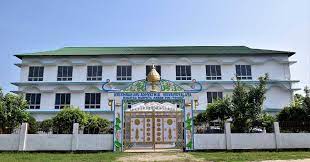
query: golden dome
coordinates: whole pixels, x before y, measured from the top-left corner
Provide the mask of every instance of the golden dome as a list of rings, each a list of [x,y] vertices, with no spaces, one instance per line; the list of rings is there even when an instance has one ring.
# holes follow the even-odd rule
[[[154,83],[155,82],[160,81],[160,76],[158,72],[156,70],[154,64],[151,70],[148,74],[147,77],[147,81],[150,82]]]

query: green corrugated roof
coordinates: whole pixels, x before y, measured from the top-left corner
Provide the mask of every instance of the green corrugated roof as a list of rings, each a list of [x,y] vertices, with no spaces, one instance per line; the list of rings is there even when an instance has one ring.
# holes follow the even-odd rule
[[[19,54],[14,55],[19,58],[30,56],[81,56],[104,55],[186,55],[190,54],[201,55],[216,55],[220,54],[235,55],[233,54],[240,55],[265,54],[285,54],[289,56],[293,55],[296,52],[282,51],[269,50],[261,49],[255,49],[244,46],[159,46],[145,47],[140,47],[66,47],[56,50],[40,52]]]

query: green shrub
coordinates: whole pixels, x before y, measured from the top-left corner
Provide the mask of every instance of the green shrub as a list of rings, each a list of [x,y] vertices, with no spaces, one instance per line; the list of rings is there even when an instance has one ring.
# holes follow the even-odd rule
[[[277,119],[273,116],[267,113],[262,113],[257,120],[253,123],[254,127],[263,128],[265,128],[267,133],[271,132],[269,133],[273,132],[273,124],[276,120]]]
[[[102,133],[107,133],[109,131],[110,121],[107,121],[109,120],[103,118],[98,115],[93,115],[89,114],[88,117],[87,125],[84,126],[87,127],[83,130],[88,131],[84,133],[88,133],[95,134]]]
[[[31,134],[36,134],[38,132],[40,125],[40,123],[36,121],[36,120],[33,116],[29,115],[27,121],[24,121],[28,123],[28,133]]]
[[[79,123],[80,125],[80,127],[82,127],[86,125],[88,120],[88,114],[87,114],[78,108],[70,107],[66,107],[58,113],[57,114],[54,118],[53,116],[53,131],[58,133],[61,134],[71,134],[72,132],[74,122],[75,123]]]
[[[45,120],[40,123],[40,127],[41,131],[43,131],[45,133],[50,133],[48,132],[52,131],[53,125],[53,119],[47,119]]]

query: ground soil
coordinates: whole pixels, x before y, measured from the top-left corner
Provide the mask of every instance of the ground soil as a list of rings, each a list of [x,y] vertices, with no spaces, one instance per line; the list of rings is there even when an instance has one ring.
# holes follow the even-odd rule
[[[261,161],[264,162],[310,162],[310,159],[300,159],[296,160],[273,160]]]
[[[183,153],[179,152],[181,153],[136,153],[132,155],[124,157],[119,158],[118,161],[127,162],[127,161],[132,162],[136,162],[153,161],[166,161],[185,162],[198,162],[203,161],[202,159],[198,159],[191,155],[187,153]]]
[[[128,156],[122,157],[118,159],[117,160],[117,161],[126,162],[143,162],[150,161],[173,162],[202,162],[207,160],[205,160],[196,158],[190,154],[182,152],[177,152],[175,153],[133,153]],[[301,159],[297,160],[272,160],[260,161],[263,162],[310,162],[310,159]]]

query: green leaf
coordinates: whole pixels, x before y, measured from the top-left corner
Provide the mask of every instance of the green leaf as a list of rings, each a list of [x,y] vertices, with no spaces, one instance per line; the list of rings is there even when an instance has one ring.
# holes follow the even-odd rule
[[[186,128],[187,130],[191,130],[192,129],[192,125],[190,124],[191,125],[187,125]]]
[[[193,140],[189,141],[186,145],[187,148],[192,149],[192,141]]]
[[[120,148],[121,148],[122,144],[117,140],[115,140],[114,143],[115,147]]]
[[[120,118],[117,117],[116,120],[116,124],[120,124],[121,122]]]
[[[115,130],[117,131],[121,130],[121,127],[119,125],[115,125]]]

